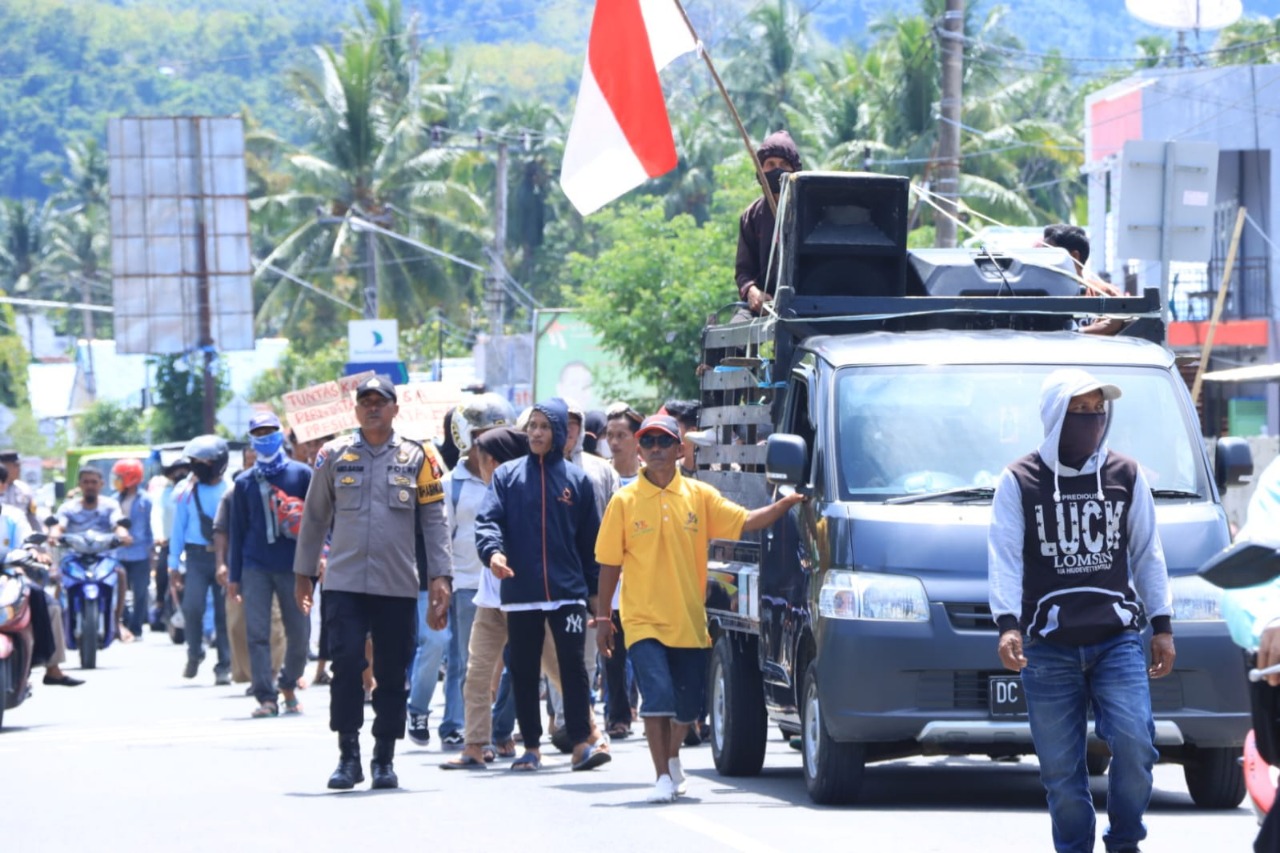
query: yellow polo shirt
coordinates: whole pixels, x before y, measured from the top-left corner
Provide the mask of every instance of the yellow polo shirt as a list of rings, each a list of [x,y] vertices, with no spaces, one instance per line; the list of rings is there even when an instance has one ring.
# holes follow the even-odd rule
[[[654,639],[671,648],[705,648],[710,645],[705,608],[708,542],[713,538],[739,539],[749,510],[723,497],[713,486],[680,475],[679,470],[665,489],[659,489],[642,473],[634,482],[615,493],[606,509],[596,543],[596,559],[601,565],[621,565],[625,582],[622,586],[620,615],[628,646],[644,639]]]

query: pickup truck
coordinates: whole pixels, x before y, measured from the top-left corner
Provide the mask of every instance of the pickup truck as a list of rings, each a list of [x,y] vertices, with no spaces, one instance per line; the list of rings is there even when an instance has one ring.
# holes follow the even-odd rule
[[[1122,388],[1108,445],[1139,460],[1152,487],[1174,598],[1175,672],[1151,683],[1156,741],[1162,760],[1181,762],[1190,795],[1200,808],[1234,808],[1245,796],[1237,761],[1251,722],[1240,657],[1221,618],[1219,594],[1194,573],[1230,541],[1221,490],[1252,471],[1245,442],[1220,439],[1211,465],[1185,381],[1163,339],[1158,292],[1122,297],[1084,297],[1065,253],[1047,248],[1000,256],[982,249],[907,251],[905,245],[906,181],[882,176],[801,172],[786,183],[779,208],[776,297],[767,316],[745,323],[709,325],[704,333],[699,477],[750,508],[766,503],[775,489],[803,489],[810,497],[754,541],[712,542],[708,575],[707,617],[713,640],[708,696],[714,760],[722,775],[751,775],[761,771],[770,725],[798,741],[809,797],[820,804],[855,802],[867,763],[913,755],[986,755],[999,759],[1034,754],[1019,677],[1001,667],[988,600],[986,547],[993,488],[1002,468],[1040,443],[1039,388],[1044,375],[1061,366],[1080,367]],[[1130,317],[1129,333],[1110,338],[1074,331],[1082,316]],[[1089,772],[1104,774],[1109,759],[1100,740],[1090,738]]]

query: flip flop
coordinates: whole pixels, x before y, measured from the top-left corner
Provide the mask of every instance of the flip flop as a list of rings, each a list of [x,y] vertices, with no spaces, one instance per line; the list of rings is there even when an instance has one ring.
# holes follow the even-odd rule
[[[510,770],[517,772],[533,772],[541,769],[541,762],[540,757],[536,754],[531,752],[527,752],[511,764]]]
[[[440,765],[443,770],[487,770],[488,768],[484,762],[476,759],[472,756],[468,755],[462,755],[452,760],[444,762]]]
[[[514,740],[508,740],[497,745],[497,757],[505,759],[516,757],[517,752]]]
[[[572,764],[572,770],[577,771],[591,770],[610,762],[612,758],[611,754],[607,751],[592,745],[588,744],[583,752],[581,759],[577,762]]]
[[[489,746],[485,746],[482,750],[483,759],[485,763],[493,763],[496,759],[497,755],[493,747]]]

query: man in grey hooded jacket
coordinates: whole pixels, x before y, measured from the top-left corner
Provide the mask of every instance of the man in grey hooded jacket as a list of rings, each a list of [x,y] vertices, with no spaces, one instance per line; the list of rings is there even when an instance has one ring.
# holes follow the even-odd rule
[[[1021,675],[1031,730],[1048,799],[1055,849],[1061,853],[1086,853],[1094,848],[1095,816],[1086,767],[1087,715],[1093,707],[1097,735],[1106,742],[1112,754],[1107,807],[1110,825],[1103,839],[1108,851],[1135,851],[1146,834],[1142,819],[1152,791],[1152,766],[1157,759],[1148,680],[1170,674],[1175,659],[1167,569],[1156,526],[1153,495],[1138,462],[1106,447],[1113,404],[1122,391],[1075,368],[1051,372],[1041,388],[1041,416],[1046,436],[1038,449],[1005,468],[995,491],[989,535],[990,606],[1000,631],[998,650],[1003,665]],[[1145,662],[1139,633],[1151,624],[1151,666]]]

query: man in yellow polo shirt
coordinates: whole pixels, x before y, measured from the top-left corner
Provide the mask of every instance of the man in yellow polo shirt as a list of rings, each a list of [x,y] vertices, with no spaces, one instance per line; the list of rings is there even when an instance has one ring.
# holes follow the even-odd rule
[[[636,434],[645,467],[636,481],[616,492],[607,507],[596,543],[596,557],[600,569],[596,640],[603,655],[611,657],[613,633],[609,604],[624,568],[627,576],[621,592],[621,619],[628,650],[643,699],[640,711],[657,780],[648,802],[670,802],[685,792],[686,780],[679,759],[679,750],[689,726],[698,719],[703,705],[709,644],[705,607],[708,542],[713,538],[738,539],[743,532],[767,528],[804,497],[792,494],[752,512],[722,497],[714,487],[681,475],[677,466],[681,455],[679,424],[669,415],[648,416]]]

